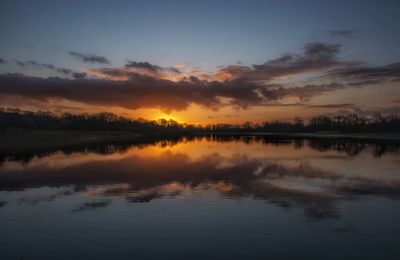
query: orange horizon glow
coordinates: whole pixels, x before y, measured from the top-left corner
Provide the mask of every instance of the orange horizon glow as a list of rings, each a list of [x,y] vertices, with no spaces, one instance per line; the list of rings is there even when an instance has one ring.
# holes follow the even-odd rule
[[[323,94],[312,98],[304,102],[289,97],[277,104],[273,104],[265,106],[256,106],[245,108],[238,108],[228,105],[222,106],[217,109],[213,109],[195,104],[193,104],[181,110],[176,110],[166,111],[160,108],[149,108],[130,109],[114,106],[104,106],[92,105],[65,99],[52,99],[44,101],[32,101],[28,102],[22,98],[16,98],[4,101],[2,107],[12,107],[27,111],[49,111],[58,114],[66,112],[74,114],[85,113],[89,113],[110,112],[125,117],[133,119],[157,120],[163,118],[167,120],[171,119],[180,123],[205,126],[209,124],[242,124],[246,122],[259,123],[275,121],[290,121],[297,117],[308,119],[315,116],[332,114],[339,110],[334,107],[324,107],[325,104],[335,104],[346,103],[353,104],[363,109],[363,103],[368,102],[370,108],[381,107],[381,102],[385,101],[390,106],[393,97],[390,95],[379,94],[380,89],[372,87],[345,89],[334,92]],[[385,92],[396,92],[396,84],[386,86]],[[381,96],[381,99],[376,99],[377,94]]]

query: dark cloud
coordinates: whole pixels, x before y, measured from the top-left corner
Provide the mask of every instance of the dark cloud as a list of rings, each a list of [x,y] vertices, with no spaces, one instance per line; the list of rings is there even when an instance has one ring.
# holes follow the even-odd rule
[[[77,80],[53,78],[37,78],[20,75],[0,75],[0,94],[7,95],[15,95],[45,101],[51,99],[67,99],[92,105],[117,106],[130,109],[147,108],[160,108],[167,111],[174,110],[182,110],[188,108],[191,103],[214,109],[227,105],[245,108],[252,106],[268,105],[287,97],[296,97],[303,101],[307,101],[314,96],[348,87],[357,87],[367,84],[385,82],[397,82],[400,78],[400,63],[394,63],[382,66],[372,67],[365,67],[355,62],[343,62],[337,58],[341,48],[341,44],[336,44],[317,42],[312,42],[305,45],[300,53],[288,53],[259,65],[245,66],[240,64],[223,67],[215,74],[207,74],[201,71],[186,73],[172,67],[163,67],[146,62],[129,61],[124,67],[94,68],[89,68],[88,73],[93,77],[87,78],[85,73],[75,72],[71,70],[33,61],[22,62],[16,61],[18,66],[25,68],[48,69],[72,77]],[[306,82],[300,85],[284,83],[279,80],[292,75],[300,75],[310,72],[320,74],[321,84],[310,84]],[[74,52],[69,52],[74,56],[79,57],[87,61],[95,56],[87,56]]]
[[[330,44],[318,42],[314,42],[316,43],[309,43],[305,45],[304,50],[304,55],[305,59],[312,60],[310,61],[328,62],[328,63],[333,61],[336,55],[339,53],[341,46],[340,44]]]
[[[170,67],[166,68],[163,69],[167,69],[165,70],[169,71],[176,74],[180,74],[182,72],[180,70],[174,67]]]
[[[78,58],[86,63],[95,63],[106,64],[110,64],[111,62],[105,57],[92,54],[84,54],[74,51],[70,51],[69,53],[70,55]]]
[[[88,70],[93,74],[100,76],[104,76],[112,78],[119,78],[124,77],[128,78],[137,74],[134,72],[128,71],[124,69],[118,68],[92,68]]]
[[[352,66],[341,68],[336,69],[331,71],[328,75],[330,77],[334,77],[346,81],[348,85],[355,86],[359,86],[375,84],[386,83],[400,82],[400,62],[392,63],[380,66]]]
[[[317,105],[307,105],[307,107],[312,108],[320,108],[337,109],[341,109],[354,108],[355,106],[355,104],[349,103],[345,103],[343,104],[333,104]]]
[[[358,29],[352,29],[348,30],[332,30],[328,31],[328,34],[333,37],[340,37],[349,38],[353,38],[354,34],[358,32],[360,30]]]
[[[148,62],[144,62],[128,61],[128,62],[125,66],[125,68],[132,68],[142,70],[146,70],[150,72],[157,73],[159,73],[165,71],[177,74],[180,74],[180,71],[176,68],[172,67],[168,67],[166,68],[155,65]]]
[[[158,79],[170,79],[174,78],[176,80],[184,78],[178,75],[182,73],[177,69],[173,67],[163,67],[152,64],[147,62],[142,62],[130,61],[123,67],[116,67],[94,68],[89,68],[88,71],[97,77],[116,80],[125,80],[135,76],[136,75],[140,75],[152,77]]]
[[[214,81],[210,82],[199,80],[198,78],[192,77],[187,80],[177,82],[131,73],[129,80],[119,81],[103,79],[84,79],[41,78],[25,76],[20,74],[10,74],[0,75],[0,95],[14,95],[44,101],[51,99],[67,99],[93,105],[118,106],[133,109],[144,107],[157,107],[166,110],[180,110],[185,109],[192,103],[218,110],[219,106],[227,105],[220,98],[228,98],[228,104],[244,108],[255,105],[264,105],[271,100],[276,100],[288,96],[297,96],[302,99],[307,99],[317,94],[342,88],[340,84],[320,85],[308,85],[300,87],[287,88],[256,84],[243,79],[239,79],[221,82]]]
[[[252,65],[256,69],[266,70],[266,72],[271,72],[278,75],[278,76],[287,74],[288,73],[298,73],[307,71],[312,70],[320,70],[321,68],[330,67],[341,64],[336,59],[336,55],[340,52],[341,44],[331,44],[316,42],[312,43],[305,44],[302,54],[288,54],[281,56],[282,57],[267,62],[262,65]]]
[[[236,65],[224,67],[218,72],[222,74],[229,73],[233,78],[244,77],[253,80],[272,80],[280,77],[316,71],[321,71],[328,68],[332,68],[346,63],[337,60],[336,56],[340,52],[341,44],[332,44],[317,42],[305,44],[302,54],[294,54],[290,53],[283,55],[279,58],[270,60],[260,65],[254,65],[251,67]]]
[[[275,88],[265,88],[258,90],[266,97],[272,100],[278,100],[288,96],[297,97],[302,100],[305,101],[309,99],[314,96],[322,94],[326,92],[329,92],[345,88],[345,86],[341,84],[337,83],[333,83],[329,84],[324,84],[318,85],[310,84],[302,86],[286,88],[282,86]]]
[[[279,76],[283,76],[300,73],[312,71],[319,71],[322,69],[337,66],[343,64],[337,61],[336,56],[340,51],[341,45],[339,44],[331,44],[316,42],[306,44],[303,50],[303,54],[287,54],[277,59],[271,60],[267,62],[262,65],[253,65],[254,69],[264,73],[267,75]]]
[[[42,67],[38,62],[31,60],[24,62],[16,60],[16,65],[20,67],[25,69],[29,68],[40,69]]]
[[[228,79],[242,77],[247,76],[252,72],[252,68],[248,67],[249,66],[235,65],[229,65],[231,66],[222,67],[219,69],[216,76],[219,78],[223,79],[221,80]]]
[[[78,72],[73,72],[72,74],[73,78],[78,79],[84,79],[87,75],[86,73]]]
[[[19,61],[15,61],[17,66],[18,66],[24,69],[30,69],[28,68],[39,69],[48,69],[67,76],[71,76],[74,78],[82,78],[86,77],[86,73],[82,73],[74,71],[70,69],[58,67],[52,64],[50,64],[42,63],[31,60],[25,62]]]
[[[159,107],[165,109],[174,109],[178,110],[187,108],[191,102],[210,107],[220,105],[218,95],[234,97],[239,94],[234,93],[238,87],[231,89],[223,89],[221,83],[210,83],[199,81],[175,82],[134,74],[128,81],[117,81],[96,79],[69,80],[57,78],[48,78],[48,79],[29,77],[14,74],[0,76],[1,94],[16,95],[42,100],[45,100],[53,98],[73,100],[94,105],[104,105],[119,106],[132,109],[143,107]],[[241,102],[250,104],[259,99],[252,86],[249,90],[245,89],[241,90],[247,94],[243,97],[239,97]]]
[[[0,57],[0,64],[4,64],[5,62],[5,60]]]
[[[156,65],[151,64],[147,62],[143,62],[129,61],[125,66],[125,67],[130,68],[145,69],[150,71],[154,71],[155,72],[162,68]]]

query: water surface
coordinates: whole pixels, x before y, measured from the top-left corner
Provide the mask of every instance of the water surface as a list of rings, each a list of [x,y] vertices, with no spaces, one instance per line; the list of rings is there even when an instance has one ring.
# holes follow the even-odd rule
[[[150,140],[128,144],[108,144],[16,153],[0,152],[0,259],[295,259],[400,259],[399,239],[400,235],[400,145],[389,141],[334,139],[291,139],[268,136],[209,136],[199,137]]]

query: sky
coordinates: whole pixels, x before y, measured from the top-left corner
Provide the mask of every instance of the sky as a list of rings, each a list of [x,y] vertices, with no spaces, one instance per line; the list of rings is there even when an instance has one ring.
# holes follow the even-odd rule
[[[0,106],[21,108],[25,110],[79,113],[107,111],[134,118],[154,119],[165,118],[195,124],[260,122],[280,120],[292,120],[295,116],[309,118],[318,115],[334,115],[352,113],[367,115],[378,112],[386,114],[400,112],[400,40],[399,1],[117,1],[4,1],[0,1]]]

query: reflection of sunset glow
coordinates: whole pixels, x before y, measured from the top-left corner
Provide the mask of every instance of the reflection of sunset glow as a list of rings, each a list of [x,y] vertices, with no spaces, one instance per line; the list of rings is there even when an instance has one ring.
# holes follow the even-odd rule
[[[348,194],[396,196],[400,193],[400,184],[397,172],[396,149],[375,160],[370,160],[374,155],[372,151],[380,146],[371,142],[367,144],[361,153],[349,160],[348,150],[357,149],[361,146],[356,142],[346,143],[344,151],[342,147],[343,141],[337,140],[327,148],[326,142],[304,140],[301,146],[297,142],[278,139],[247,137],[233,139],[227,138],[216,139],[206,137],[174,139],[158,139],[129,146],[111,146],[106,149],[95,148],[89,152],[82,152],[82,148],[75,153],[57,153],[35,157],[27,164],[17,160],[4,163],[0,168],[0,187],[14,190],[18,188],[47,186],[68,188],[68,190],[59,190],[55,195],[27,198],[24,203],[50,202],[55,199],[78,193],[87,201],[74,208],[73,212],[91,211],[107,207],[112,201],[121,198],[128,203],[148,203],[158,200],[190,200],[212,194],[239,201],[243,198],[260,199],[275,205],[297,205],[305,208],[308,217],[336,217],[338,213],[332,204],[349,199]],[[82,188],[73,190],[71,184]],[[316,204],[319,208],[313,214]],[[391,151],[387,147],[381,150]],[[321,151],[321,145],[326,148]]]
[[[22,165],[18,162],[10,161],[5,162],[2,166],[2,170],[15,171],[26,169],[27,166],[31,168],[39,168],[55,170],[70,167],[76,167],[80,165],[85,165],[88,161],[95,162],[111,163],[119,161],[123,161],[127,163],[134,158],[144,161],[154,161],[160,163],[164,163],[171,162],[172,158],[184,159],[186,163],[198,163],[206,160],[213,159],[217,160],[215,167],[220,170],[227,169],[248,158],[264,161],[278,161],[285,166],[287,170],[296,170],[307,171],[310,165],[323,169],[327,172],[346,172],[345,169],[351,167],[355,163],[362,161],[363,163],[353,168],[351,175],[367,177],[372,173],[371,169],[375,168],[384,169],[380,176],[381,179],[391,179],[400,177],[393,171],[397,168],[395,160],[389,164],[386,160],[372,161],[368,160],[371,156],[367,154],[362,154],[353,160],[345,160],[338,162],[335,158],[339,155],[333,150],[325,151],[322,158],[319,151],[306,144],[301,150],[293,149],[293,145],[276,145],[272,143],[267,144],[253,140],[250,145],[244,142],[237,141],[227,142],[214,142],[201,137],[193,140],[182,139],[181,141],[175,142],[168,140],[161,140],[150,145],[137,147],[133,146],[119,152],[115,152],[111,154],[100,154],[93,152],[84,153],[66,154],[57,152],[46,157],[34,158],[26,165]],[[309,164],[305,163],[307,160]]]

